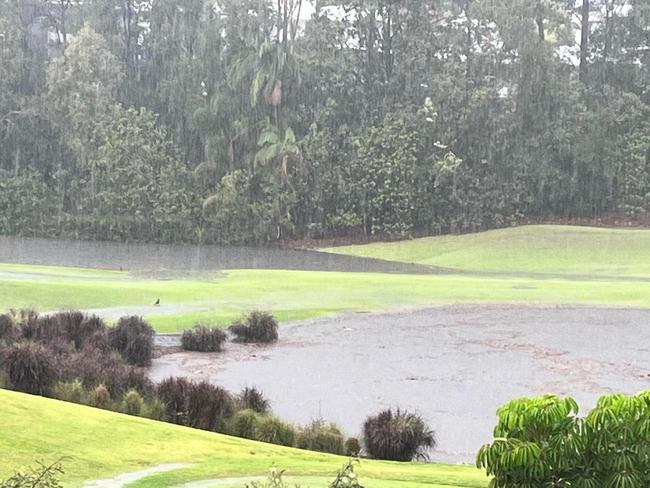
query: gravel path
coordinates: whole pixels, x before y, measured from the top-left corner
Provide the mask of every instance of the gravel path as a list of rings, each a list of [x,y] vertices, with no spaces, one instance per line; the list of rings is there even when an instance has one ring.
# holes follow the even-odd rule
[[[166,472],[187,467],[187,464],[175,463],[177,464],[164,464],[137,471],[122,474],[113,478],[112,478],[84,482],[83,488],[121,488],[129,484],[152,475]]]

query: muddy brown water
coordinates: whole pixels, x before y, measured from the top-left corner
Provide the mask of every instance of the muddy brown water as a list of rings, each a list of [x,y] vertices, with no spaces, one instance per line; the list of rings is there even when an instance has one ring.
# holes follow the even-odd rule
[[[158,380],[170,375],[183,375],[196,379],[207,379],[234,391],[246,386],[260,387],[271,401],[274,412],[284,419],[303,424],[319,417],[338,423],[351,435],[358,434],[366,416],[386,407],[398,407],[419,411],[437,432],[439,447],[431,456],[434,460],[454,462],[473,462],[476,451],[484,443],[490,441],[497,407],[515,397],[552,393],[575,396],[584,411],[592,407],[599,396],[608,392],[634,393],[650,387],[650,310],[554,306],[490,305],[451,305],[426,310],[384,314],[353,314],[281,325],[279,344],[272,346],[261,346],[229,344],[227,352],[219,354],[177,353],[155,359],[150,376]]]
[[[224,269],[274,269],[398,273],[423,274],[444,272],[448,271],[423,265],[404,263],[319,252],[308,250],[296,250],[268,247],[231,247],[188,245],[168,245],[67,240],[0,236],[0,263],[41,264],[55,266],[71,266],[134,271],[148,270],[206,271]]]

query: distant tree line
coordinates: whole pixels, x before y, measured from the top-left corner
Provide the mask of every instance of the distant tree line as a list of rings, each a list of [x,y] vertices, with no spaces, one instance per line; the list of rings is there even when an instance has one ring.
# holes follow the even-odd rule
[[[320,3],[306,19],[306,0],[83,0],[0,0],[0,233],[161,242],[260,243],[286,239],[360,235],[401,236],[470,231],[506,225],[527,217],[592,217],[611,212],[642,215],[650,206],[650,4],[645,0],[334,0]]]

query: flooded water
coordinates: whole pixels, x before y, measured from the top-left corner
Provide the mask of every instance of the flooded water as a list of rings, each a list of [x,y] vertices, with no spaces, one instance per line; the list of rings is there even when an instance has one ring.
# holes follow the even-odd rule
[[[439,447],[431,459],[454,462],[473,462],[476,451],[484,443],[490,441],[497,407],[515,397],[552,393],[575,396],[584,410],[593,406],[598,397],[607,392],[633,393],[650,387],[650,310],[595,308],[476,305],[455,305],[420,311],[389,314],[350,314],[281,326],[279,345],[265,347],[228,344],[228,352],[220,354],[177,353],[156,359],[150,374],[156,380],[174,374],[213,381],[234,391],[246,386],[259,386],[271,401],[275,413],[284,419],[303,424],[319,417],[340,424],[349,435],[358,434],[365,417],[387,407],[400,407],[419,411],[437,432]]]
[[[422,265],[391,262],[378,259],[361,258],[304,250],[293,250],[277,248],[228,247],[187,245],[168,245],[82,241],[72,241],[56,239],[23,238],[0,236],[0,262],[129,270],[207,270],[230,269],[278,269],[400,273],[413,273],[418,274],[440,272],[434,268]]]

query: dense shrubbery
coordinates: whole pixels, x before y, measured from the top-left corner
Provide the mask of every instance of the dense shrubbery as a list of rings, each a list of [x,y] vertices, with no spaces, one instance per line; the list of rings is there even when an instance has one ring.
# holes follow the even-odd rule
[[[304,427],[300,432],[297,439],[297,447],[310,450],[335,454],[345,454],[345,444],[344,446],[345,437],[341,430],[334,424],[328,424],[321,420],[314,420],[312,423]]]
[[[351,437],[346,440],[344,448],[344,453],[349,456],[359,456],[361,451],[361,447],[360,443],[358,439],[354,437]]]
[[[133,316],[131,317],[122,317],[118,322],[116,326],[110,329],[109,334],[110,341],[112,348],[120,353],[125,361],[129,364],[140,366],[150,366],[153,349],[153,340],[154,332],[151,326],[140,317]]]
[[[115,328],[109,330],[101,319],[76,312],[67,312],[41,317],[34,311],[25,310],[0,317],[0,386],[35,394],[50,396],[62,400],[166,421],[190,427],[226,433],[260,441],[338,454],[347,453],[357,455],[360,450],[356,439],[345,440],[343,433],[334,425],[316,421],[303,428],[298,428],[272,415],[269,402],[258,389],[248,386],[235,396],[221,387],[205,382],[195,382],[179,377],[168,378],[155,385],[148,379],[146,369],[128,363],[142,364],[150,362],[153,339],[152,328],[139,317],[127,317],[120,320]],[[272,315],[256,312],[248,316],[242,333],[246,339],[267,341],[277,337],[277,324]],[[219,330],[218,342],[222,341],[223,333]]]
[[[56,356],[44,346],[32,343],[11,345],[3,356],[3,359],[10,383],[16,389],[28,393],[40,395],[45,395],[49,394],[58,377]]]
[[[210,352],[221,352],[223,343],[226,341],[227,337],[224,331],[218,328],[212,328],[202,325],[197,325],[189,330],[184,331],[181,338],[181,342],[183,349],[187,351]]]
[[[232,435],[259,441],[293,447],[295,447],[298,436],[298,430],[292,425],[270,414],[261,414],[249,409],[237,411],[229,420],[227,426],[227,432]]]
[[[238,321],[234,323],[229,327],[229,331],[235,335],[237,341],[244,342],[253,342],[268,343],[278,341],[278,324],[274,317],[269,313],[257,311],[253,311],[247,315],[243,321]]]
[[[428,459],[427,451],[437,446],[434,432],[430,429],[419,415],[400,410],[395,411],[388,409],[366,419],[363,426],[363,432],[364,446],[367,454],[374,458],[399,461],[410,461],[414,459]]]

